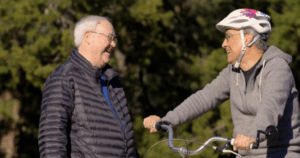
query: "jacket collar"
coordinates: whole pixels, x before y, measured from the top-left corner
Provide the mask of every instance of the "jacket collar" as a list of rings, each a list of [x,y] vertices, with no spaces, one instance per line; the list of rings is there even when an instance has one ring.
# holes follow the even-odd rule
[[[83,56],[79,53],[77,48],[74,48],[72,51],[70,56],[70,60],[76,65],[82,69],[80,70],[86,73],[86,74],[95,79],[96,82],[99,82],[99,80],[102,74],[104,74],[106,79],[106,80],[110,81],[113,77],[118,76],[118,73],[110,66],[108,64],[102,68],[95,66],[94,66]]]

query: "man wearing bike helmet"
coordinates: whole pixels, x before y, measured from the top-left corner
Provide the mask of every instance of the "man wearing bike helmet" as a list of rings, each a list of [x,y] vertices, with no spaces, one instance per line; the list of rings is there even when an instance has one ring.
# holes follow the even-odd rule
[[[245,157],[262,158],[270,157],[279,158],[291,158],[300,157],[300,127],[298,93],[293,75],[289,66],[292,61],[292,57],[274,46],[267,46],[266,42],[271,31],[270,16],[262,12],[251,9],[237,9],[231,13],[216,25],[217,29],[225,33],[225,37],[222,47],[227,51],[227,56],[228,66],[220,72],[219,76],[201,90],[190,96],[186,100],[173,110],[168,112],[167,115],[162,118],[153,115],[144,119],[144,126],[150,129],[150,132],[156,132],[153,124],[161,120],[169,122],[176,126],[196,118],[208,111],[216,107],[225,101],[230,99],[232,118],[234,126],[233,135],[235,139],[234,146],[234,150],[238,150],[239,154]],[[262,135],[258,149],[249,150],[249,145],[255,141],[257,130],[261,130],[265,131],[268,126],[274,126],[278,129],[279,136],[277,140],[268,140]]]

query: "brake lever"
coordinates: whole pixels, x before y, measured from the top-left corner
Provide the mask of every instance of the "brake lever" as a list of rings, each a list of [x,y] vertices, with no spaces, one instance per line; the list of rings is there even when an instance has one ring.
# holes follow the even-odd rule
[[[225,145],[220,147],[216,147],[216,149],[222,152],[223,152],[223,150],[227,149],[229,146],[231,142],[231,139],[228,139]]]
[[[240,157],[243,157],[241,155],[231,150],[225,149],[226,148],[223,149],[219,147],[213,146],[212,147],[214,150],[218,150],[222,152],[223,153],[230,153]]]
[[[230,153],[240,157],[243,157],[241,155],[231,150],[224,149],[222,152],[225,153]]]
[[[229,150],[227,149],[231,143],[232,139],[228,139],[225,145],[221,147],[219,147],[213,146],[212,148],[216,150],[218,150],[224,153],[230,153],[235,155],[241,157],[241,155],[231,150]]]

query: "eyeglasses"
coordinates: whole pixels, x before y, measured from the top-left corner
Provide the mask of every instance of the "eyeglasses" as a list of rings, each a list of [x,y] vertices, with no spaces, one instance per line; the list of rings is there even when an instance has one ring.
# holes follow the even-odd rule
[[[226,33],[225,35],[225,39],[228,41],[229,38],[235,35],[241,35],[239,34],[232,34]]]
[[[117,36],[115,34],[111,34],[107,35],[103,33],[93,32],[95,31],[90,31],[90,32],[98,34],[105,36],[109,39],[109,43],[110,42],[114,41],[117,45]]]

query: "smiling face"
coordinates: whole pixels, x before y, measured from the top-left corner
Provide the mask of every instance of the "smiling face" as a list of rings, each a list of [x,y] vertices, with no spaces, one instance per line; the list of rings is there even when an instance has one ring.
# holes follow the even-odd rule
[[[240,32],[241,31],[237,30],[230,29],[225,32],[225,38],[223,43],[222,46],[226,51],[227,53],[227,59],[228,63],[234,65],[236,61],[237,61],[242,49],[242,44],[241,39]]]
[[[113,38],[115,35],[114,30],[110,22],[106,21],[107,20],[103,20],[98,24],[97,25],[95,31],[91,31],[87,33],[89,33],[91,37],[90,44],[90,48],[92,51],[92,57],[94,61],[93,63],[95,63],[94,66],[102,67],[109,63],[111,54],[116,45],[115,40],[114,42]]]

